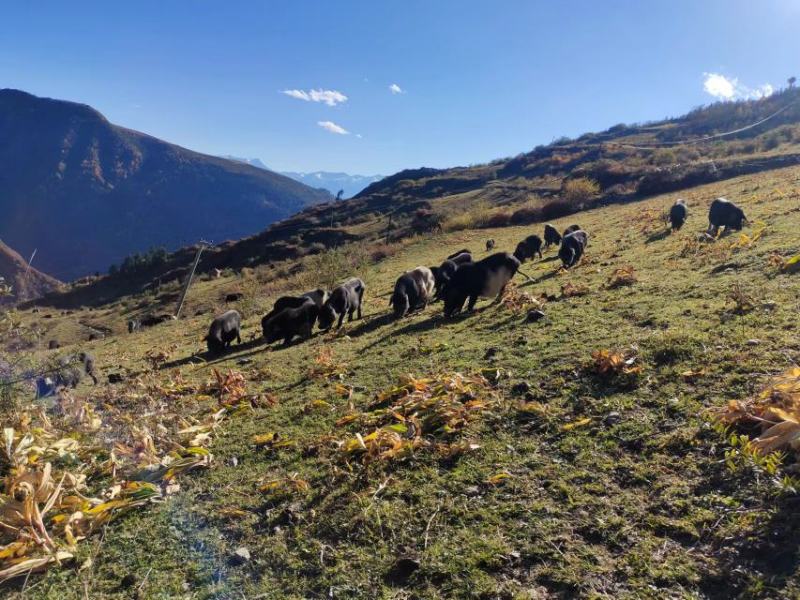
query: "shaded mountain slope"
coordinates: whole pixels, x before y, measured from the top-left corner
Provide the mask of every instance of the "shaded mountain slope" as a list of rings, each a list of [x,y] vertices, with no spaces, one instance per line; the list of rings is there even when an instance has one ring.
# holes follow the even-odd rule
[[[105,269],[129,254],[159,245],[174,249],[206,237],[217,242],[244,237],[307,206],[331,198],[324,190],[313,189],[278,174],[216,157],[203,155],[109,123],[99,112],[83,104],[40,98],[14,90],[0,90],[0,230],[0,236],[24,254],[39,248],[39,267],[65,280]]]
[[[11,295],[6,297],[0,297],[0,302],[17,301],[24,301],[37,298],[48,292],[59,289],[62,285],[58,280],[39,271],[35,268],[28,268],[25,259],[0,239],[0,277],[6,285],[11,285]]]

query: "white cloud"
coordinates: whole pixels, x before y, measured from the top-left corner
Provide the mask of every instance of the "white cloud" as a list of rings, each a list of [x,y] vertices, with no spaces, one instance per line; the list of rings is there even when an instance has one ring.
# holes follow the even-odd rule
[[[774,87],[770,84],[764,84],[752,92],[756,98],[768,97],[774,93]]]
[[[332,133],[343,135],[348,135],[350,132],[335,123],[331,121],[318,121],[317,124],[324,129]]]
[[[294,98],[306,101],[310,101],[310,97],[308,93],[302,90],[298,90],[283,90],[281,93]]]
[[[764,84],[756,88],[751,88],[739,82],[738,78],[730,78],[718,73],[704,73],[704,91],[715,98],[722,100],[760,99],[771,95],[774,91],[773,85],[768,84]]]
[[[404,91],[398,84],[394,83],[392,83],[389,87],[390,92],[394,95],[404,93]]]
[[[296,89],[284,90],[280,93],[282,93],[293,98],[309,102],[321,102],[329,106],[335,106],[348,100],[348,97],[339,91],[334,90],[312,89],[307,91]]]
[[[727,79],[724,75],[713,73],[704,73],[704,91],[715,98],[730,100],[734,98],[737,83],[737,79]]]

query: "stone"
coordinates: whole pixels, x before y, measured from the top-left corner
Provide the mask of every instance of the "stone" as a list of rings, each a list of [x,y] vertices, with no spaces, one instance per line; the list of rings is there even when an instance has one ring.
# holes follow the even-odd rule
[[[396,560],[387,574],[387,579],[393,583],[404,583],[413,573],[419,569],[420,565],[419,561],[411,557],[405,556],[406,557],[401,557]]]
[[[251,556],[250,551],[245,547],[243,546],[236,549],[232,555],[231,559],[234,564],[241,564],[251,561]]]
[[[542,320],[546,316],[544,312],[538,309],[533,310],[529,311],[526,318],[527,322],[536,322]]]
[[[520,395],[527,394],[531,388],[527,381],[522,381],[512,386],[511,390],[512,394],[516,395]]]

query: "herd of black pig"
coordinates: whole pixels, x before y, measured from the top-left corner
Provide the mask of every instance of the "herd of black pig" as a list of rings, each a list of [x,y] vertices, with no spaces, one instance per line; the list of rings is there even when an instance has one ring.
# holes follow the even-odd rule
[[[497,252],[475,262],[469,249],[462,249],[448,256],[440,265],[432,267],[418,267],[401,275],[397,280],[390,301],[395,317],[400,318],[411,312],[423,309],[429,302],[443,300],[445,316],[450,317],[460,312],[468,299],[467,310],[472,310],[479,297],[499,297],[522,263],[537,256],[541,258],[543,249],[559,244],[558,255],[564,267],[569,268],[578,263],[588,244],[588,234],[575,224],[560,233],[550,224],[544,226],[543,239],[534,234],[520,241],[513,253]],[[287,346],[296,337],[309,338],[316,323],[323,330],[341,327],[346,316],[351,322],[355,314],[360,320],[365,284],[360,278],[350,278],[330,293],[323,289],[317,289],[296,297],[286,296],[278,298],[272,310],[262,318],[263,337],[268,344],[282,339]],[[97,384],[95,360],[91,354],[82,352],[60,358],[56,367],[36,379],[37,397],[52,395],[60,388],[77,386],[85,373]],[[231,309],[214,319],[205,338],[210,354],[217,355],[224,353],[234,340],[241,343],[241,315]],[[720,227],[739,231],[747,220],[741,208],[719,197],[711,203],[709,211],[709,228],[701,237],[712,242],[719,234]],[[688,217],[688,209],[684,200],[678,200],[670,209],[668,217],[673,232],[680,229]],[[173,319],[173,315],[158,315],[128,322],[129,333]],[[109,382],[121,381],[120,374],[109,374]],[[494,249],[495,240],[487,240],[487,253]],[[51,340],[50,349],[57,349],[60,344]]]
[[[400,318],[411,312],[424,309],[429,302],[443,300],[445,317],[451,317],[461,312],[466,301],[468,311],[472,311],[479,297],[500,297],[522,263],[537,256],[542,259],[542,249],[559,244],[558,256],[564,268],[571,268],[579,262],[588,244],[589,234],[576,224],[559,233],[552,225],[546,224],[543,238],[533,234],[520,241],[513,253],[497,252],[475,262],[469,249],[463,249],[450,255],[437,267],[420,266],[404,273],[397,279],[390,301],[395,317]],[[360,320],[365,284],[360,278],[349,279],[329,293],[321,288],[296,296],[279,297],[272,310],[262,318],[263,337],[268,344],[282,339],[285,346],[295,338],[308,339],[316,322],[321,330],[342,326],[345,316],[352,322],[355,313]],[[234,340],[240,341],[241,315],[235,310],[229,310],[214,319],[205,338],[210,354],[220,354],[226,351]],[[726,199],[718,198],[712,202],[709,211],[709,227],[704,236],[711,239],[719,233],[719,228],[740,230],[746,218],[742,209]],[[678,200],[669,210],[669,220],[673,231],[680,229],[688,216],[688,208],[684,200]],[[487,252],[494,248],[494,240],[487,240]]]

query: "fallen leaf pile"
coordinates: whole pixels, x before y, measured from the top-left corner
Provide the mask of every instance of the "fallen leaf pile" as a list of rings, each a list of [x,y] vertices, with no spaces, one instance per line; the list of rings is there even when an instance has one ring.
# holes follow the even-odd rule
[[[638,281],[638,278],[634,268],[632,265],[628,265],[615,269],[608,281],[608,288],[612,289],[633,284]]]
[[[210,464],[213,455],[206,448],[220,424],[231,410],[230,398],[241,397],[235,372],[221,378],[225,386],[200,388],[185,383],[177,373],[164,384],[138,377],[124,388],[107,388],[90,397],[78,397],[66,391],[59,394],[50,408],[34,405],[5,418],[0,468],[3,477],[0,496],[0,582],[34,571],[40,571],[72,559],[78,544],[121,513],[158,500],[180,488],[175,479],[181,474]],[[202,391],[216,391],[216,400]]]
[[[592,352],[592,358],[593,362],[591,365],[592,370],[598,375],[606,377],[613,377],[619,375],[632,375],[640,373],[642,369],[641,365],[635,364],[637,360],[636,354],[632,352],[625,352],[614,350],[600,349]]]
[[[752,442],[752,446],[760,453],[765,454],[775,451],[791,450],[797,453],[800,448],[800,367],[793,367],[781,375],[774,378],[757,397],[745,401],[731,400],[719,415],[720,420],[726,424],[749,423],[759,424],[762,431]]]
[[[407,377],[398,386],[379,393],[367,412],[351,413],[338,420],[337,427],[356,423],[364,430],[344,439],[334,439],[333,443],[346,461],[356,460],[367,463],[378,460],[402,460],[422,449],[432,450],[446,457],[452,457],[479,447],[463,438],[471,424],[481,419],[485,412],[499,403],[499,397],[487,378],[482,375],[465,376],[459,373],[447,373],[419,379]]]
[[[736,239],[729,243],[731,250],[745,249],[753,247],[761,238],[767,228],[766,223],[760,221],[754,224],[755,229],[751,235],[741,232]]]
[[[800,254],[789,258],[784,257],[777,253],[772,253],[768,259],[769,265],[776,268],[780,271],[784,273],[792,274],[800,272]]]
[[[589,289],[586,285],[575,284],[571,282],[567,282],[561,286],[561,293],[562,297],[567,298],[585,295],[589,293]]]
[[[543,304],[539,299],[528,293],[520,290],[511,282],[507,288],[501,300],[501,306],[515,314],[521,313],[531,309],[538,309],[542,308]]]
[[[759,221],[753,225],[754,230],[751,236],[741,231],[733,240],[721,230],[715,238],[705,234],[699,238],[686,238],[677,255],[683,258],[693,258],[702,263],[711,262],[723,262],[727,260],[735,253],[740,250],[752,248],[762,237],[767,228],[765,223]]]
[[[145,358],[150,364],[152,369],[155,370],[159,368],[170,359],[177,348],[177,344],[174,344],[165,349],[160,349],[154,348],[150,350],[145,354]]]
[[[331,348],[327,346],[321,348],[318,354],[314,359],[314,363],[309,371],[309,376],[316,378],[327,379],[342,379],[346,373],[347,369],[347,365],[338,361],[335,357]]]
[[[668,209],[654,208],[642,208],[635,213],[631,219],[633,224],[639,227],[641,235],[649,235],[656,231],[663,229],[665,223],[668,219]]]
[[[754,309],[756,305],[755,299],[748,293],[744,289],[737,281],[732,287],[731,291],[728,295],[728,299],[734,304],[732,311],[735,314],[742,315]]]
[[[233,406],[238,404],[242,401],[246,394],[246,382],[243,374],[237,371],[230,370],[225,374],[220,373],[217,369],[213,369],[214,380],[208,381],[202,389],[202,392],[215,397],[220,405],[225,406]]]

